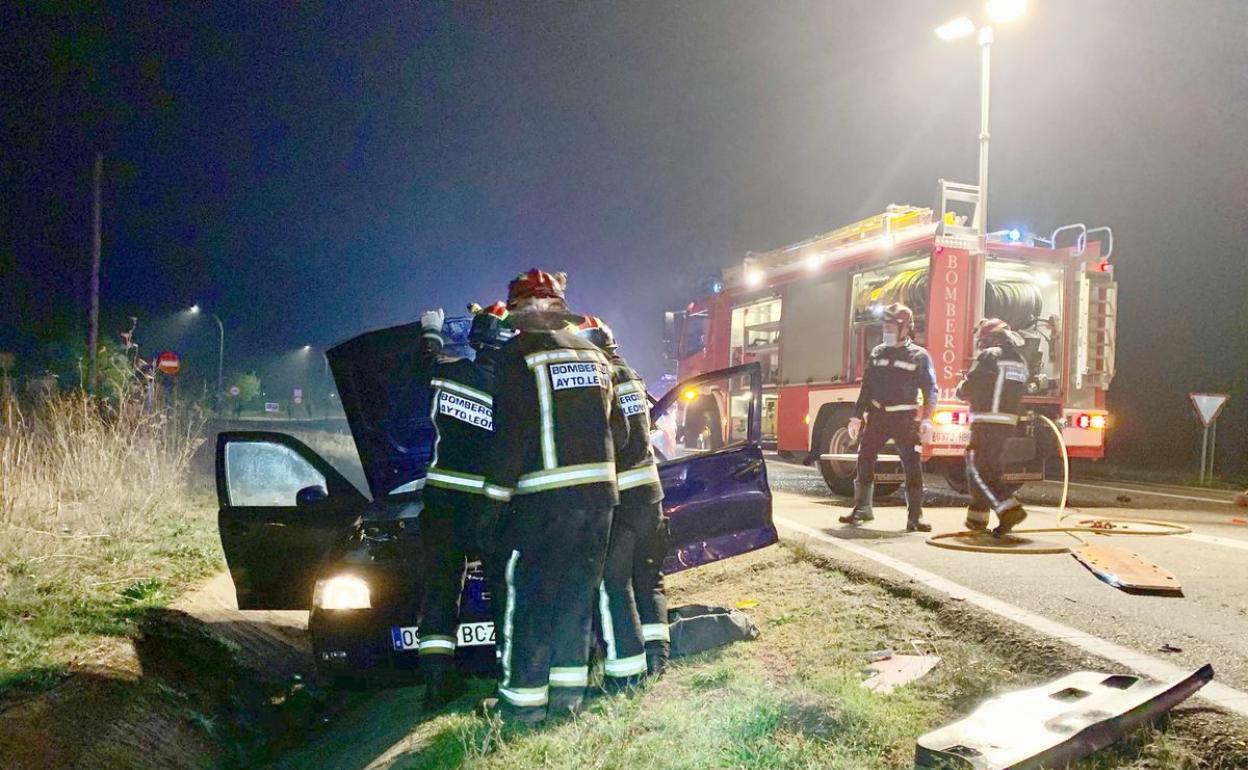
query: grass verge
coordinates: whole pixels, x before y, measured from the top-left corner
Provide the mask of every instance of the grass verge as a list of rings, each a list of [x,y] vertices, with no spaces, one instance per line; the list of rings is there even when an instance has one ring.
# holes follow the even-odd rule
[[[215,532],[214,507],[209,489],[194,489],[188,474],[189,461],[199,442],[200,421],[188,414],[145,411],[137,400],[107,401],[72,392],[49,400],[0,431],[0,705],[21,692],[47,688],[77,664],[107,653],[110,638],[136,635],[143,614],[169,603],[183,587],[219,569],[222,562]]]
[[[919,734],[957,718],[990,694],[1026,686],[1062,672],[1023,670],[1008,658],[944,625],[935,611],[882,588],[812,564],[804,551],[777,548],[675,576],[669,583],[674,602],[731,605],[751,598],[759,603],[749,611],[763,632],[759,639],[677,662],[663,680],[629,695],[598,699],[578,718],[530,729],[502,724],[471,713],[472,699],[490,694],[488,682],[443,713],[421,714],[415,696],[392,693],[380,696],[343,720],[333,734],[288,757],[283,766],[381,767],[429,770],[460,767],[505,770],[545,768],[828,768],[850,770],[913,767],[914,741]],[[1147,729],[1076,766],[1088,770],[1207,767],[1182,740]],[[868,650],[906,649],[913,638],[934,643],[943,660],[930,675],[889,695],[875,695],[860,686]]]

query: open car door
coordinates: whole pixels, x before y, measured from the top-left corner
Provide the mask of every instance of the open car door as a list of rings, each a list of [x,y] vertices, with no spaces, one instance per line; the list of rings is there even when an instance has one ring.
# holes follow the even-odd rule
[[[266,432],[222,432],[218,437],[216,451],[216,480],[219,504],[219,533],[240,609],[310,609],[316,571],[326,550],[342,539],[369,502],[365,496],[306,445],[285,434]]]
[[[761,445],[762,374],[758,363],[750,363],[697,376],[680,384],[656,402],[652,410],[652,442],[665,495],[664,506],[673,542],[663,570],[669,573],[727,558],[776,543],[779,537],[772,520],[772,502]]]

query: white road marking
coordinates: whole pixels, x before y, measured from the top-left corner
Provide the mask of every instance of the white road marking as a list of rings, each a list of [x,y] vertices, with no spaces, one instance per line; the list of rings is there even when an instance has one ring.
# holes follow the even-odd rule
[[[1167,537],[1174,537],[1214,545],[1242,550],[1248,550],[1248,541],[1203,534],[1193,532],[1188,534],[1178,535],[1167,535]],[[1058,514],[1058,509],[1047,506],[1027,506],[1028,512],[1032,511],[1056,515]],[[1088,513],[1083,518],[1095,518],[1096,514]],[[1113,518],[1113,514],[1105,514],[1107,518]]]
[[[1151,491],[1146,489],[1110,486],[1077,482],[1071,482],[1069,486],[1074,487],[1132,493],[1144,495],[1194,501],[1216,503],[1228,505],[1235,505],[1233,500],[1220,499]],[[1048,480],[1044,483],[1052,483],[1060,485],[1060,481]]]
[[[1248,551],[1248,542],[1233,539],[1195,533],[1180,536],[1180,537],[1214,545],[1239,549]]]
[[[833,538],[818,530],[781,516],[774,516],[777,525],[891,568],[933,589],[1007,619],[1021,624],[1038,633],[1065,642],[1086,652],[1163,682],[1173,682],[1187,677],[1191,672],[1156,658],[1084,632],[966,587],[906,562],[853,542]],[[1219,707],[1243,717],[1248,717],[1248,693],[1212,681],[1196,694]]]

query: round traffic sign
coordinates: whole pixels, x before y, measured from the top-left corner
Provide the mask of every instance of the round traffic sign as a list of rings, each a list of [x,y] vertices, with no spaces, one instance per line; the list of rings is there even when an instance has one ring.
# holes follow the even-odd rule
[[[228,390],[229,395],[233,397],[238,397],[241,393],[241,389],[236,385],[232,385]]]
[[[177,375],[180,370],[180,359],[178,355],[171,351],[166,351],[159,354],[157,361],[157,368],[163,373],[167,375]]]

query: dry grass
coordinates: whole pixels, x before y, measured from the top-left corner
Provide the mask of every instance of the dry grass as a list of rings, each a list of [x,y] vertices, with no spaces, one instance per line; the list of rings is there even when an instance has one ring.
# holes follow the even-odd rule
[[[93,636],[126,633],[143,609],[166,601],[177,587],[219,566],[208,498],[192,493],[188,474],[189,460],[200,442],[201,419],[189,413],[145,411],[136,399],[104,400],[73,392],[52,398],[0,428],[0,610],[0,691],[13,684],[47,682],[71,657],[91,645]]]

